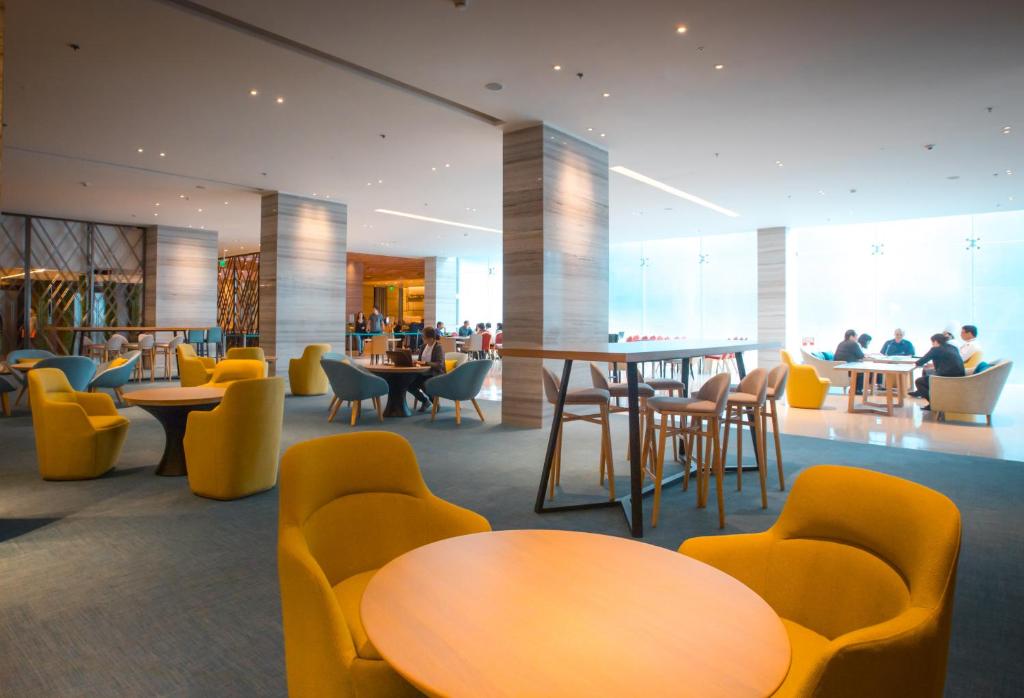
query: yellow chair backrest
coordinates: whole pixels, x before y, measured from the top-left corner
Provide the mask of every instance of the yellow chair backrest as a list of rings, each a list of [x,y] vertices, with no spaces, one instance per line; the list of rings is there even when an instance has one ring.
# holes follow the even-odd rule
[[[965,369],[970,369],[974,368],[982,362],[983,356],[983,352],[977,351],[969,357],[964,363]]]
[[[470,511],[459,509],[456,517],[437,517],[439,511],[456,510],[454,506],[434,496],[424,482],[412,446],[403,437],[387,432],[364,432],[319,438],[295,445],[286,452],[281,461],[280,523],[282,527],[298,526],[310,551],[332,585],[355,574],[377,568],[410,549],[466,531],[465,526],[479,530],[490,530],[486,520]]]
[[[239,359],[246,359],[262,361],[266,360],[264,350],[260,347],[234,347],[227,350],[226,359],[232,360]]]
[[[955,505],[944,495],[906,480],[866,470],[836,466],[818,466],[801,473],[772,532],[778,537],[767,572],[766,600],[781,614],[829,638],[889,619],[910,607],[938,608],[948,594],[950,602],[960,543],[960,515]],[[799,581],[793,578],[798,569]]]
[[[780,350],[780,357],[783,362],[791,367],[796,364],[795,363],[788,351],[783,349],[784,350]]]
[[[188,359],[192,359],[199,358],[194,348],[191,344],[183,343],[176,346],[179,356]]]
[[[308,362],[318,364],[324,353],[331,351],[332,345],[328,343],[319,343],[315,344],[307,345],[304,350],[301,359],[304,363]]]
[[[225,359],[215,366],[211,379],[209,384],[226,384],[235,381],[266,377],[266,365],[265,361],[250,359]]]
[[[29,393],[30,401],[33,407],[38,406],[42,409],[46,403],[78,403],[76,394],[62,370],[55,368],[34,369],[29,375]],[[36,418],[36,414],[33,410],[33,417]]]

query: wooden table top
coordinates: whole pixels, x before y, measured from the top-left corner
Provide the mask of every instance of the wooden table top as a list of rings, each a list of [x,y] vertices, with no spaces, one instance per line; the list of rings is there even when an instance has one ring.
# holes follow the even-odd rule
[[[48,328],[58,331],[83,332],[180,332],[191,330],[201,330],[206,331],[210,329],[210,326],[95,326],[91,327],[69,326],[55,326]]]
[[[900,355],[894,355],[890,356],[878,354],[868,354],[864,357],[866,361],[884,363],[894,363],[899,364],[903,363],[907,364],[916,362],[919,357]]]
[[[916,369],[916,364],[910,364],[906,362],[895,363],[891,363],[871,361],[862,361],[858,362],[848,362],[834,366],[834,369],[859,372],[888,373],[909,373]]]
[[[753,350],[782,349],[782,342],[763,342],[744,340],[693,339],[689,340],[660,340],[613,343],[585,343],[544,346],[503,343],[501,356],[531,358],[560,359],[606,362],[622,362],[627,363],[696,357]]]
[[[739,581],[705,564],[672,551],[623,538],[568,531],[517,530],[475,534],[444,540],[413,550],[385,565],[370,581],[361,603],[361,617],[371,640],[385,660],[414,685],[431,696],[691,696],[714,697],[769,696],[789,672],[790,646],[783,624],[767,603]]]
[[[146,389],[125,393],[124,400],[130,404],[141,406],[175,406],[200,405],[218,403],[223,399],[225,388],[200,386],[196,387],[177,387]]]
[[[364,366],[368,371],[376,373],[424,373],[430,370],[430,366],[407,366],[381,365],[368,365]]]

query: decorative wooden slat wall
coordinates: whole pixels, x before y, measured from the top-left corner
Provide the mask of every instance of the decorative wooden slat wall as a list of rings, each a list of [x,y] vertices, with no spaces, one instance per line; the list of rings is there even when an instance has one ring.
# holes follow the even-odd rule
[[[226,333],[252,335],[259,333],[259,276],[260,254],[256,252],[222,258],[218,276],[218,296],[217,323]]]

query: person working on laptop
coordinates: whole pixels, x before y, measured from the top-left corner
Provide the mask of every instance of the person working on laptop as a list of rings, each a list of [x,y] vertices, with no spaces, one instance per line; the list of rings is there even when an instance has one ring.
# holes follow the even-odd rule
[[[435,329],[431,327],[423,329],[424,344],[415,365],[431,368],[429,374],[417,375],[411,385],[408,392],[420,403],[418,411],[425,412],[432,400],[423,392],[423,385],[431,377],[445,373],[445,357],[443,347],[436,341],[437,337]]]

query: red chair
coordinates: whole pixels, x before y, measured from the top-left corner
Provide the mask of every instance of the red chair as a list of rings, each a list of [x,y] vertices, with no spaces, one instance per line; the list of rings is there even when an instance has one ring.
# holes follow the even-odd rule
[[[476,358],[485,358],[489,356],[491,351],[491,341],[492,337],[489,332],[483,332],[481,340],[481,350],[480,355]]]

